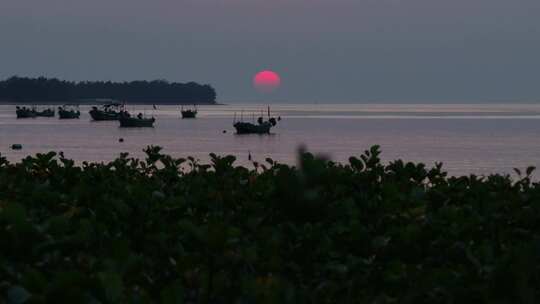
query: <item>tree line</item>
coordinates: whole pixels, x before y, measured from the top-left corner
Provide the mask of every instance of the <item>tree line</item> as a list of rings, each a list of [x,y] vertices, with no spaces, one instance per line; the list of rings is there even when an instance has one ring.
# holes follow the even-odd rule
[[[0,100],[4,101],[23,102],[78,102],[87,100],[108,99],[130,102],[173,103],[216,103],[216,93],[213,87],[207,84],[203,85],[195,82],[181,83],[169,82],[164,80],[120,82],[102,81],[88,81],[76,82],[42,77],[36,78],[20,77],[14,76],[0,82]]]

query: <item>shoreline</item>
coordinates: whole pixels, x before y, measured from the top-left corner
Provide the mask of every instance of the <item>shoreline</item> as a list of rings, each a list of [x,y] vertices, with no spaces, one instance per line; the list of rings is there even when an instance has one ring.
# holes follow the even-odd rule
[[[67,104],[72,105],[99,105],[106,104],[106,102],[94,101],[96,102],[86,101],[67,101],[63,102],[59,101],[50,102],[38,101],[18,102],[12,101],[0,101],[0,105],[26,106],[48,106],[63,105]],[[201,102],[197,103],[189,102],[126,102],[125,105],[196,105],[200,106],[207,105],[213,106],[214,105],[219,106],[228,104],[222,103],[217,102],[213,103],[207,102]]]

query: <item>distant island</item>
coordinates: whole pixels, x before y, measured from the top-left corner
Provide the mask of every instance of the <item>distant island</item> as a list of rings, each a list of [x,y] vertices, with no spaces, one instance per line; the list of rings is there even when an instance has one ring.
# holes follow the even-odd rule
[[[0,102],[7,103],[37,103],[41,104],[76,103],[85,104],[111,100],[139,104],[216,104],[216,93],[213,87],[207,84],[202,85],[194,82],[182,83],[176,83],[163,80],[122,82],[100,81],[91,81],[75,82],[43,77],[35,78],[20,77],[14,76],[0,82]]]

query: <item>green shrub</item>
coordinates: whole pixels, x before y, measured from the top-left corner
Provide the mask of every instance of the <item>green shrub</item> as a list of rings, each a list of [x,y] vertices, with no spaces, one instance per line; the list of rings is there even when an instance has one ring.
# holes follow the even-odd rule
[[[530,179],[534,168],[530,168],[515,181],[506,175],[448,177],[439,164],[429,169],[423,164],[406,163],[400,160],[384,164],[379,159],[379,148],[375,146],[358,157],[351,157],[348,164],[339,164],[302,152],[297,168],[269,160],[250,169],[234,165],[235,157],[211,155],[211,164],[201,164],[192,158],[177,159],[161,154],[160,147],[148,147],[146,160],[131,159],[126,153],[108,164],[83,163],[80,167],[60,154],[39,154],[13,164],[0,157],[0,290],[6,303],[469,303],[536,303],[540,301],[540,185]]]

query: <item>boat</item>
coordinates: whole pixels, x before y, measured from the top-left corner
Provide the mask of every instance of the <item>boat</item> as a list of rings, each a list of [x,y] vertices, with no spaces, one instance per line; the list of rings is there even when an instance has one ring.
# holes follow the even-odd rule
[[[240,121],[236,121],[236,114],[233,125],[237,132],[237,134],[270,134],[271,128],[277,125],[277,121],[282,120],[279,116],[277,120],[275,117],[270,117],[270,108],[268,108],[268,119],[266,120],[261,116],[257,118],[257,123],[253,122],[254,123],[243,121],[243,114]]]
[[[36,111],[36,116],[41,117],[54,117],[55,113],[54,109],[50,108],[48,108],[42,111]]]
[[[22,107],[16,106],[16,112],[17,118],[35,118],[37,115],[35,108],[28,108],[24,106]]]
[[[237,134],[270,134],[270,131],[273,126],[269,121],[265,121],[265,122],[259,124],[255,124],[247,122],[235,122],[234,126],[237,132]]]
[[[190,118],[196,118],[196,116],[198,112],[196,106],[193,107],[195,108],[192,108],[184,110],[183,105],[181,109],[181,114],[183,119]]]
[[[154,117],[148,118],[143,117],[143,113],[139,113],[136,117],[132,117],[127,111],[121,111],[119,117],[120,127],[153,127],[154,121],[155,123],[155,119]]]
[[[80,116],[80,112],[77,105],[66,105],[58,107],[58,112],[60,120],[61,119],[78,119]]]
[[[91,117],[94,121],[105,121],[118,120],[120,117],[121,110],[122,104],[118,103],[107,103],[98,108],[97,106],[93,106],[89,113]]]

